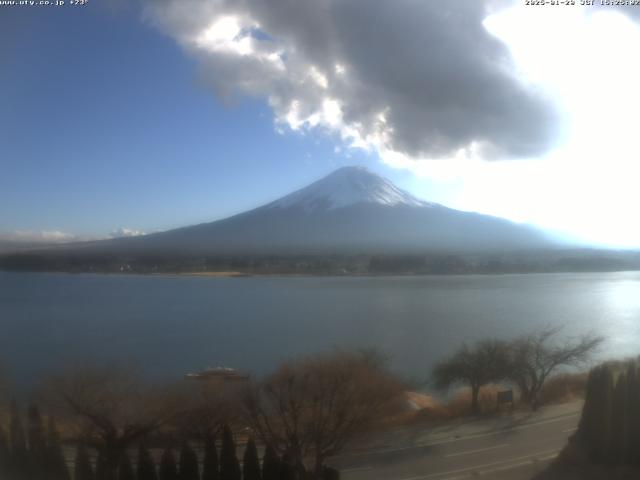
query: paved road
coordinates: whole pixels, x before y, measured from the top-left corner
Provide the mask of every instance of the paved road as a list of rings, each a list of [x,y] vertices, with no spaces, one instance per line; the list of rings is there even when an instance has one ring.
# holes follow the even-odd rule
[[[331,463],[341,470],[343,480],[452,480],[479,476],[494,479],[528,479],[545,468],[563,447],[577,426],[581,404],[576,403],[549,408],[537,413],[490,420],[456,424],[429,430],[421,429],[398,431],[380,438],[365,450],[352,452],[332,459]]]

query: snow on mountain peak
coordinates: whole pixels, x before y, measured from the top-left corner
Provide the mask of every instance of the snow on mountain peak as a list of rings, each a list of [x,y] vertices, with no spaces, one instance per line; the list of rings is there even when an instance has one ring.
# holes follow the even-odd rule
[[[336,209],[362,203],[376,204],[390,206],[404,205],[409,206],[432,206],[433,204],[419,199],[394,185],[389,181],[363,167],[350,166],[341,168],[308,186],[282,198],[268,205],[269,208],[282,208],[301,207],[308,211]]]

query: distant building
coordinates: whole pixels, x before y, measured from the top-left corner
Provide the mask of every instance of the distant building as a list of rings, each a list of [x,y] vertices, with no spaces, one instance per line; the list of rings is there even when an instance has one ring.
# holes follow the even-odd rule
[[[220,381],[224,382],[231,381],[249,381],[249,374],[227,367],[216,367],[214,368],[208,368],[200,372],[194,373],[187,373],[184,379],[206,381]]]

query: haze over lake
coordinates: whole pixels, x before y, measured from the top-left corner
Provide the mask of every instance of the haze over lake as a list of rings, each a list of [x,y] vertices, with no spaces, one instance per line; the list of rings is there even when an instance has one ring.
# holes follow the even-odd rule
[[[0,272],[0,320],[3,326],[0,341],[0,357],[16,383],[26,388],[41,374],[68,362],[111,359],[137,362],[144,372],[155,377],[180,378],[184,373],[218,365],[245,369],[257,375],[267,372],[285,358],[337,347],[351,348],[377,346],[392,356],[393,368],[413,378],[424,379],[433,363],[465,341],[487,336],[508,337],[551,325],[564,325],[567,336],[591,331],[608,336],[601,356],[637,355],[640,342],[640,272],[557,274],[397,277],[265,277],[231,278],[156,276],[40,274]]]

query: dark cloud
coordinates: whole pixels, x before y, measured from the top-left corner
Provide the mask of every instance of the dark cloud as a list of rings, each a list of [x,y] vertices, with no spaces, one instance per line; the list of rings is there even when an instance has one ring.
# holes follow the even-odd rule
[[[200,2],[180,0],[165,0],[148,4],[146,16],[173,36],[201,60],[203,78],[223,97],[239,93],[267,97],[278,119],[296,128],[316,126],[339,132],[346,140],[368,145],[383,151],[399,152],[412,158],[446,158],[472,145],[484,158],[515,158],[536,156],[548,150],[556,140],[558,113],[543,95],[517,78],[506,46],[487,32],[482,24],[491,9],[499,8],[505,1],[449,0],[445,2],[409,0],[378,1],[364,0],[245,0]],[[216,20],[229,15],[236,16],[241,28],[229,43],[215,33],[205,42],[202,35]]]

